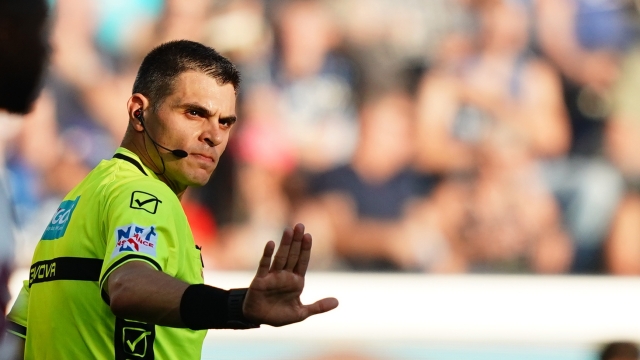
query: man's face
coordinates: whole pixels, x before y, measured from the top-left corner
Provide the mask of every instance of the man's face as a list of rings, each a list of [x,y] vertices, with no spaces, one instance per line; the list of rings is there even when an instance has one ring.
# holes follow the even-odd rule
[[[187,186],[201,186],[207,183],[228,143],[230,130],[236,119],[235,109],[236,95],[232,84],[219,85],[214,78],[200,72],[185,72],[178,77],[173,86],[173,92],[166,97],[156,112],[145,111],[147,130],[158,143],[171,149],[182,149],[188,153],[188,157],[180,159],[161,149],[166,169],[164,175],[177,189],[183,189]],[[146,141],[147,152],[162,172],[161,162],[151,141]]]

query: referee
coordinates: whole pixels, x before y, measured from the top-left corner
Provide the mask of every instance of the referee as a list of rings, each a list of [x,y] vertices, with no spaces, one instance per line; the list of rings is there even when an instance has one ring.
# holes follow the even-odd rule
[[[300,300],[311,249],[311,237],[301,224],[285,229],[274,258],[275,242],[267,242],[255,277],[248,288],[225,290],[203,284],[200,250],[195,244],[179,199],[188,186],[202,186],[208,181],[227,144],[230,130],[236,121],[235,105],[240,76],[234,65],[211,48],[191,41],[175,41],[161,45],[150,52],[141,63],[128,104],[129,125],[121,145],[112,159],[102,162],[64,198],[43,234],[35,250],[29,276],[8,316],[10,333],[25,340],[24,359],[200,359],[206,329],[247,329],[264,325],[281,326],[301,321],[313,315],[334,309],[339,304],[335,298],[326,298],[305,306]]]

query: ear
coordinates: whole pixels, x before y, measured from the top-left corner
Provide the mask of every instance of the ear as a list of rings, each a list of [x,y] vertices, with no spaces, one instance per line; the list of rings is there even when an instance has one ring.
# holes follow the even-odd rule
[[[149,102],[147,98],[143,95],[139,93],[134,93],[129,99],[127,103],[127,107],[129,118],[129,122],[131,127],[136,131],[141,132],[144,130],[141,121],[133,115],[137,110],[141,110],[144,114],[145,110],[147,110],[149,106]]]

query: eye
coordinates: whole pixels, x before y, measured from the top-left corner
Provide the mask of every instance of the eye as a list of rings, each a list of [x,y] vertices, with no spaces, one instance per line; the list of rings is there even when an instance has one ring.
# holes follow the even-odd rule
[[[233,117],[229,118],[223,118],[219,119],[219,124],[226,128],[230,128],[235,123],[236,119]]]
[[[198,111],[196,110],[189,110],[188,113],[190,115],[196,117],[200,115]]]

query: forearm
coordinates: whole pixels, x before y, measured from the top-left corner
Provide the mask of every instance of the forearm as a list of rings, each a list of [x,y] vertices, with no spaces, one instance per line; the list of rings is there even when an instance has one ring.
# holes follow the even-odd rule
[[[258,324],[251,323],[244,318],[242,308],[244,297],[243,289],[229,291],[202,284],[189,284],[156,270],[146,263],[138,261],[133,261],[123,265],[109,276],[107,284],[111,310],[117,316],[128,319],[151,323],[162,326],[182,328],[190,328],[194,330],[209,329],[242,329],[258,327]]]
[[[544,108],[536,108],[525,106],[520,108],[507,106],[500,112],[500,120],[506,124],[517,134],[521,141],[526,143],[533,154],[538,157],[553,157],[561,155],[566,151],[569,145],[569,141],[568,126],[565,122],[564,114],[560,110]]]
[[[126,264],[112,273],[109,277],[107,287],[111,301],[110,305],[113,313],[117,316],[129,319],[152,323],[163,326],[174,327],[186,327],[180,316],[180,301],[189,284],[154,269],[144,262],[134,261]]]
[[[475,151],[474,147],[454,139],[448,139],[449,135],[445,135],[439,139],[431,139],[420,141],[420,148],[416,156],[416,160],[419,168],[423,171],[441,174],[447,174],[459,172],[466,172],[474,169],[476,161]]]
[[[398,225],[391,223],[387,223],[375,221],[359,220],[348,228],[341,231],[336,246],[338,253],[344,256],[353,256],[371,258],[393,259],[396,252],[395,248],[402,246],[403,239],[398,236],[393,236],[398,234]]]
[[[545,0],[538,2],[537,11],[537,18],[539,21],[537,28],[537,34],[544,52],[562,71],[565,75],[575,80],[580,80],[581,76],[580,71],[580,66],[576,66],[584,59],[585,52],[578,42],[575,29],[575,19],[576,5],[574,1],[566,0]]]

